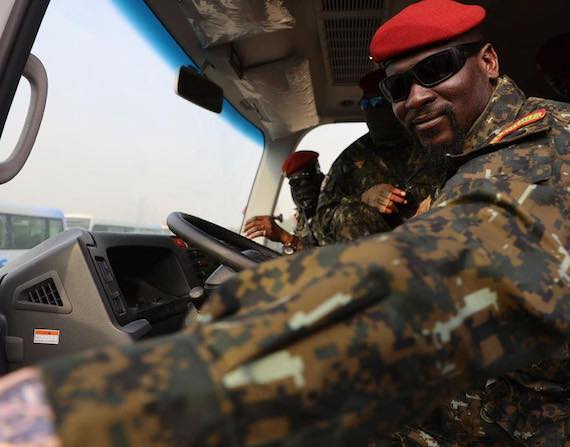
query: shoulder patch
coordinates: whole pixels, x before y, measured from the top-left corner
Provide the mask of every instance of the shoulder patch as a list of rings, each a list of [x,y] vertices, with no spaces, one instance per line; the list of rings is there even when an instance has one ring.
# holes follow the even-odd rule
[[[491,141],[490,144],[496,144],[503,140],[505,137],[519,129],[535,122],[542,120],[546,115],[547,111],[543,108],[535,111],[525,116],[503,128]]]

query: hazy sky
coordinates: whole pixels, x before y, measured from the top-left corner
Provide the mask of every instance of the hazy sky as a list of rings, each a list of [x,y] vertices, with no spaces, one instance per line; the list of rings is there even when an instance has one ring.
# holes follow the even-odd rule
[[[28,162],[20,174],[8,184],[0,185],[0,202],[59,207],[67,213],[86,213],[101,217],[140,223],[163,223],[168,213],[175,210],[186,211],[227,226],[238,227],[263,149],[261,137],[256,141],[235,128],[226,119],[188,103],[174,94],[176,68],[157,53],[110,0],[52,0],[32,51],[45,65],[49,80],[48,104],[36,144]],[[334,157],[345,144],[339,142],[339,137],[349,142],[364,132],[364,125],[346,125],[344,130],[316,130],[300,145],[325,148],[323,159]],[[28,105],[29,89],[26,82],[22,82],[0,145],[0,157],[5,158],[17,138]]]

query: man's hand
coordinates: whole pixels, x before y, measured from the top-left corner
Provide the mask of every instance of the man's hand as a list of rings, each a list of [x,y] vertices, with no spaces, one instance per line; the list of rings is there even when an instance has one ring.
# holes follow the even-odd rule
[[[381,213],[385,214],[398,213],[397,204],[406,204],[407,202],[405,198],[406,193],[390,184],[377,184],[366,191],[362,194],[361,199],[362,202],[376,209]]]
[[[291,240],[292,235],[277,224],[274,217],[270,216],[255,216],[247,221],[244,228],[244,235],[248,238],[252,239],[263,236],[275,242],[285,243]]]
[[[0,379],[0,447],[57,447],[61,445],[55,433],[54,422],[54,416],[47,400],[40,372],[34,368],[26,368],[19,370]]]

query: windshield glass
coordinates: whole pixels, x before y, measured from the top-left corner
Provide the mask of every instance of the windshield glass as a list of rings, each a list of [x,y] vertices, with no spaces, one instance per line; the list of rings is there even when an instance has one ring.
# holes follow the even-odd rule
[[[236,231],[240,225],[263,149],[263,135],[226,103],[221,116],[200,108],[175,95],[174,84],[179,66],[191,62],[142,2],[54,0],[50,4],[32,51],[45,65],[49,82],[48,102],[36,144],[27,163],[17,177],[0,188],[0,213],[4,204],[60,208],[69,219],[68,227],[94,228],[96,220],[119,221],[120,225],[99,225],[102,231],[163,232],[167,215],[174,210],[199,216]],[[29,102],[29,87],[24,80],[18,90],[0,147],[0,157],[4,159],[16,142]],[[12,225],[17,237],[28,237],[27,249],[39,240],[40,230],[32,220]],[[138,5],[137,17],[133,17],[129,5]],[[9,228],[3,220],[0,229],[4,235]],[[45,225],[41,230],[42,238],[47,230]],[[78,215],[91,217],[78,220]]]

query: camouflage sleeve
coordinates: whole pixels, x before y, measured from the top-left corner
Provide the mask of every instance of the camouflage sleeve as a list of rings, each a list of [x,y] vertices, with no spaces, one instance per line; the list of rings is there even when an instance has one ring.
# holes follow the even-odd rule
[[[472,383],[544,359],[568,339],[570,316],[570,287],[567,220],[570,207],[569,177],[563,177],[562,187],[496,179],[480,179],[458,185],[450,196],[455,197],[392,232],[345,246],[334,245],[265,263],[227,283],[203,309],[200,323],[189,332],[125,348],[111,348],[52,362],[42,368],[64,445],[277,445],[365,445],[370,437],[389,434],[400,425],[425,415],[435,406]]]
[[[327,245],[333,243],[351,241],[379,232],[389,231],[391,228],[380,213],[375,209],[361,202],[360,196],[352,194],[347,190],[350,183],[352,174],[348,168],[347,163],[341,156],[333,165],[325,181],[325,185],[319,197],[319,202],[317,212],[313,220],[313,231],[319,245]]]
[[[307,221],[304,217],[300,217],[298,221],[295,229],[294,234],[298,239],[297,251],[312,248],[318,245],[318,243],[314,235],[312,228],[312,221],[307,222]]]

